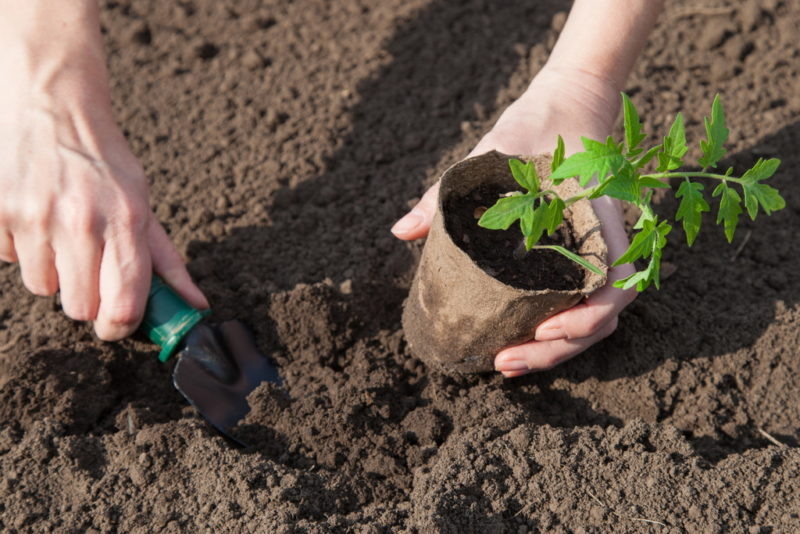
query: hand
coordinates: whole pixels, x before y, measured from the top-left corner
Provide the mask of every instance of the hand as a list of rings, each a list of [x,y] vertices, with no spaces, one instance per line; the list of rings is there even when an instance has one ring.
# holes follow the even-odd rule
[[[148,183],[142,168],[112,118],[104,67],[91,61],[64,62],[49,55],[44,68],[29,67],[37,62],[23,54],[15,60],[0,62],[4,80],[0,92],[0,261],[19,262],[24,285],[35,295],[52,295],[60,289],[63,311],[74,320],[93,321],[96,333],[103,340],[117,340],[134,332],[143,317],[152,271],[158,273],[194,307],[206,308],[209,303],[192,281],[180,256],[148,206]]]
[[[526,92],[503,113],[493,128],[478,144],[468,157],[494,150],[511,155],[529,155],[552,152],[559,133],[564,139],[568,155],[581,149],[580,136],[603,140],[610,133],[619,108],[617,91],[602,79],[579,71],[562,71],[546,66],[535,78]],[[495,357],[495,368],[507,377],[520,376],[535,371],[548,369],[580,353],[615,330],[619,312],[636,297],[635,290],[623,291],[612,286],[613,282],[635,272],[631,264],[610,268],[607,284],[575,307],[551,317],[536,328],[534,341],[504,349]],[[628,246],[621,208],[614,199],[602,198],[591,201],[602,224],[602,234],[608,245],[610,262],[622,255]],[[399,239],[410,240],[426,237],[434,215],[438,193],[438,182],[428,190],[417,205],[391,229]]]

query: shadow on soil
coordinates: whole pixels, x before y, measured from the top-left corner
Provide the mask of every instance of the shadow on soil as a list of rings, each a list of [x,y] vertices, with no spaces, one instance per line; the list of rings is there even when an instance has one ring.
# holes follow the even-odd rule
[[[484,119],[519,59],[514,45],[530,48],[540,36],[529,30],[531,17],[548,21],[560,6],[548,4],[524,7],[508,1],[485,4],[482,8],[464,7],[456,0],[435,3],[402,25],[386,48],[394,60],[373,78],[359,84],[360,103],[351,111],[355,123],[342,148],[328,158],[328,169],[322,175],[276,193],[271,210],[272,226],[238,228],[220,242],[193,242],[188,254],[212,265],[197,275],[204,287],[219,291],[217,314],[223,318],[238,316],[255,326],[261,344],[280,351],[274,326],[266,322],[269,294],[329,278],[337,285],[351,280],[353,294],[370,296],[354,300],[351,310],[365,326],[363,334],[399,327],[400,311],[413,272],[418,246],[399,243],[388,233],[392,222],[406,210],[405,201],[423,193],[422,183],[447,150],[461,139],[460,123]],[[691,250],[685,247],[683,232],[675,226],[666,260],[678,268],[659,291],[649,290],[622,314],[619,331],[580,358],[557,369],[515,381],[518,388],[546,390],[558,378],[577,384],[593,378],[606,383],[625,377],[641,376],[672,361],[681,366],[726,355],[753,345],[774,318],[777,301],[793,306],[800,296],[800,284],[785,260],[800,257],[800,243],[789,230],[800,227],[795,206],[800,205],[800,187],[793,178],[800,164],[796,149],[800,136],[800,122],[759,141],[756,148],[729,157],[736,169],[753,163],[758,155],[779,155],[785,161],[773,184],[786,196],[788,209],[754,223],[743,219],[732,246],[727,244],[710,216],[703,221],[708,227]],[[546,395],[546,402],[559,406],[550,416],[546,410],[537,410],[542,423],[564,425],[564,412],[578,413],[571,424],[621,424],[621,420],[591,408],[586,400],[559,393]],[[659,207],[664,214],[674,214],[676,204],[667,200]],[[538,404],[542,400],[528,394],[525,403]],[[760,154],[759,148],[768,147],[772,153]],[[450,32],[456,24],[467,31]],[[743,447],[764,445],[758,440]],[[736,439],[725,447],[738,447]],[[231,285],[232,280],[250,281]]]

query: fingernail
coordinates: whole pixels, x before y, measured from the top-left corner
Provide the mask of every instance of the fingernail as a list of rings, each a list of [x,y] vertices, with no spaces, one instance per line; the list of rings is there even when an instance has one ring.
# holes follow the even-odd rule
[[[418,214],[412,211],[399,220],[395,224],[391,229],[391,232],[396,235],[399,234],[406,234],[413,230],[420,225],[422,221],[422,217]]]
[[[566,338],[566,334],[563,328],[559,326],[554,325],[549,327],[543,328],[541,327],[536,330],[534,339],[537,341],[549,341],[561,339]]]
[[[499,356],[495,364],[495,369],[502,373],[513,373],[521,371],[528,371],[529,369],[527,362],[512,355],[505,355],[503,356]]]

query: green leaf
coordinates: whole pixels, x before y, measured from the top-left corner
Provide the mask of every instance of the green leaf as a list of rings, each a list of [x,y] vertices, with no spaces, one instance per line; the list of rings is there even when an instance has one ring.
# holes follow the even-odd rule
[[[537,243],[547,228],[548,214],[548,209],[547,205],[541,204],[534,210],[530,210],[529,222],[522,226],[522,230],[525,237],[525,241],[526,249],[529,250]]]
[[[766,160],[759,158],[752,168],[748,169],[744,174],[741,179],[745,181],[759,181],[767,179],[774,175],[781,163],[779,159],[773,158]]]
[[[640,169],[649,163],[656,155],[662,148],[662,145],[657,145],[648,150],[644,155],[633,163],[634,169]]]
[[[661,180],[647,176],[639,177],[639,183],[640,187],[659,188],[671,188],[670,184]]]
[[[563,212],[566,207],[564,201],[556,196],[547,206],[546,221],[546,227],[548,235],[552,235],[563,221]]]
[[[632,166],[628,161],[624,161],[620,168],[603,182],[601,184],[589,198],[597,198],[603,196],[608,196],[634,203],[638,203],[641,196],[641,190],[640,183]]]
[[[732,242],[733,237],[738,223],[739,216],[742,212],[741,205],[741,197],[734,189],[730,187],[723,181],[715,189],[712,194],[713,198],[721,195],[719,209],[717,214],[716,223],[724,222],[724,231],[728,242]]]
[[[729,132],[725,125],[725,115],[719,94],[717,94],[714,99],[712,106],[711,118],[706,117],[704,120],[707,137],[707,141],[701,141],[701,148],[703,155],[699,160],[699,164],[704,168],[712,167],[716,167],[717,162],[725,155],[726,151],[723,146],[727,139]]]
[[[744,202],[748,213],[752,220],[755,220],[758,212],[758,206],[760,205],[764,212],[769,215],[774,211],[782,210],[786,205],[785,201],[778,191],[778,190],[770,186],[763,184],[756,183],[752,185],[743,184]]]
[[[649,191],[646,196],[643,202],[639,206],[641,210],[641,214],[639,218],[633,227],[635,229],[642,229],[645,221],[651,221],[655,222],[656,218],[657,218],[651,206],[652,191]]]
[[[621,151],[621,146],[616,144],[609,135],[605,144],[603,143],[583,137],[582,140],[585,150],[568,157],[551,175],[551,180],[557,185],[567,178],[577,176],[582,187],[586,186],[595,175],[601,183],[609,174],[616,173],[625,161],[624,157]]]
[[[621,93],[623,105],[624,128],[625,132],[625,140],[627,147],[627,157],[632,157],[637,155],[644,150],[637,147],[645,139],[646,135],[642,131],[642,125],[640,121],[638,113],[634,105],[630,99],[625,93]]]
[[[780,160],[773,158],[766,160],[759,158],[755,165],[744,173],[741,179],[744,195],[744,204],[751,219],[755,220],[758,213],[759,204],[767,215],[784,208],[786,203],[776,188],[758,182],[773,177],[780,164]]]
[[[678,113],[662,145],[662,149],[658,153],[658,158],[659,164],[657,168],[657,172],[663,172],[677,169],[683,165],[683,157],[689,149],[686,143],[685,131],[682,114]]]
[[[516,195],[500,199],[482,215],[478,222],[479,226],[489,229],[507,229],[516,221],[522,217],[526,209],[533,205],[536,198],[528,193],[523,195]]]
[[[667,242],[666,237],[672,228],[665,220],[656,225],[656,220],[644,220],[641,231],[635,235],[628,250],[612,265],[616,266],[643,258],[650,258],[648,265],[645,269],[615,282],[614,287],[629,289],[635,286],[639,292],[653,284],[660,289],[660,263],[663,249]]]
[[[601,276],[605,276],[605,273],[600,269],[580,256],[563,247],[555,245],[541,245],[534,247],[538,249],[547,249],[556,251],[587,269]]]
[[[683,221],[682,225],[686,236],[688,245],[692,246],[700,229],[702,218],[702,213],[710,211],[710,207],[704,198],[702,192],[704,188],[702,184],[694,182],[690,182],[688,179],[682,182],[676,194],[676,198],[682,198],[676,214],[676,221]]]
[[[565,145],[562,136],[558,134],[557,142],[557,146],[554,152],[553,151],[553,156],[551,168],[551,172],[554,172],[563,162],[565,158]]]
[[[513,177],[521,186],[534,195],[539,192],[539,181],[535,166],[532,161],[525,163],[517,159],[511,158],[508,162]]]

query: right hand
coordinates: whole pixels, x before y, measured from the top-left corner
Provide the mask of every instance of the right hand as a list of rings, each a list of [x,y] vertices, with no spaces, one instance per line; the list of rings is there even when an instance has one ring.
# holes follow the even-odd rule
[[[46,60],[45,71],[32,68],[33,59],[11,52],[0,59],[3,82],[0,92],[0,261],[19,262],[24,285],[35,295],[52,295],[60,291],[63,311],[74,320],[93,321],[96,334],[103,340],[118,340],[134,332],[143,317],[152,273],[157,273],[195,308],[208,308],[206,299],[190,278],[183,261],[149,207],[147,179],[142,168],[113,119],[103,63],[77,60],[79,67]]]

